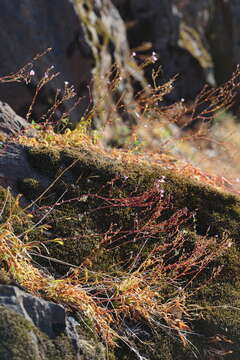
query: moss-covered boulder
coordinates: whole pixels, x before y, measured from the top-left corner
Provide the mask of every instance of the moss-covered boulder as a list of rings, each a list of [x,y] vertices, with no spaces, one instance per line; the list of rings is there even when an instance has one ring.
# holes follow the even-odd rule
[[[186,248],[190,247],[201,236],[211,241],[212,237],[221,240],[225,237],[231,238],[230,248],[223,255],[207,266],[196,281],[192,282],[193,302],[196,306],[195,320],[188,322],[193,324],[193,332],[187,335],[188,347],[181,346],[175,333],[174,340],[160,331],[156,332],[144,324],[143,335],[139,337],[146,345],[138,344],[138,350],[134,351],[123,343],[114,355],[118,359],[137,358],[137,351],[151,359],[191,359],[195,356],[207,360],[210,353],[219,356],[226,353],[227,359],[237,359],[240,344],[238,339],[239,327],[238,321],[234,316],[234,309],[238,308],[240,287],[238,280],[239,272],[237,264],[239,257],[238,240],[239,236],[240,200],[236,196],[222,192],[171,172],[150,162],[138,161],[133,157],[125,162],[104,153],[95,153],[85,148],[65,151],[27,148],[28,160],[36,171],[51,178],[52,184],[43,194],[40,207],[35,213],[36,221],[40,220],[46,210],[44,203],[50,211],[44,222],[50,226],[48,238],[61,237],[65,244],[47,244],[51,255],[56,261],[37,259],[45,266],[63,276],[72,266],[79,266],[90,256],[105,234],[111,234],[111,241],[104,244],[102,250],[95,253],[92,268],[96,271],[119,271],[125,261],[138,252],[147,236],[139,237],[138,241],[132,241],[134,234],[132,230],[138,226],[145,226],[151,218],[156,201],[162,198],[163,208],[154,220],[154,224],[161,223],[163,228],[154,234],[150,232],[142,254],[144,256],[158,243],[165,241],[173,241],[173,223],[177,216],[183,217],[178,225],[186,238]],[[30,180],[23,179],[18,183],[26,196],[31,197],[33,186]],[[208,277],[214,267],[224,266],[222,272],[208,284]],[[49,199],[52,199],[52,209],[50,206]]]
[[[163,302],[168,303],[170,295],[177,291],[177,298],[181,297],[182,291],[178,284],[188,284],[186,295],[186,307],[189,313],[176,305],[176,310],[168,310],[174,314],[175,324],[172,328],[162,319],[152,324],[128,314],[122,323],[111,324],[120,336],[116,340],[119,346],[109,351],[109,357],[113,359],[137,359],[140,355],[150,359],[192,359],[196,357],[200,359],[225,355],[227,359],[237,359],[239,352],[239,323],[234,313],[239,307],[239,240],[240,201],[238,197],[220,191],[191,179],[175,174],[159,165],[133,154],[124,157],[124,153],[115,151],[108,153],[98,148],[82,146],[69,149],[30,147],[24,149],[29,165],[39,177],[18,178],[18,188],[29,201],[27,210],[32,217],[26,216],[28,222],[22,224],[24,229],[32,228],[25,241],[42,243],[41,251],[33,251],[32,256],[35,263],[56,278],[64,280],[80,266],[88,270],[81,274],[81,281],[99,284],[101,277],[106,276],[118,278],[119,274],[131,274],[132,269],[137,270],[139,264],[153,254],[157,246],[164,247],[169,251],[160,255],[170,277],[159,293]],[[194,270],[194,264],[188,272],[182,273],[180,282],[172,283],[171,276],[177,275],[172,270],[179,260],[198,256],[196,251],[200,251],[201,255]],[[88,333],[89,329],[96,330],[97,325],[83,320],[83,333]],[[108,299],[103,296],[101,302],[106,305]],[[81,319],[85,315],[76,311]],[[40,181],[47,178],[47,184]],[[2,277],[6,275],[6,265]],[[223,270],[218,274],[219,267]]]
[[[0,345],[0,358],[4,360],[21,360],[25,358],[34,360],[51,359],[58,359],[62,358],[70,360],[76,359],[72,346],[66,336],[59,336],[59,338],[54,340],[49,339],[46,335],[40,332],[40,331],[21,315],[3,306],[0,306],[1,309],[0,314],[0,332],[1,336]]]

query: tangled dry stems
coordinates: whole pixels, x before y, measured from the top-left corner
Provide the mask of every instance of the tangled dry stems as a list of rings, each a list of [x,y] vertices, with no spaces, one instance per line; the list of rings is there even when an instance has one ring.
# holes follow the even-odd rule
[[[21,234],[16,236],[13,231],[11,224],[13,220],[22,222],[20,218],[10,214],[8,219],[1,225],[0,260],[12,278],[19,284],[32,293],[60,303],[72,309],[82,312],[93,321],[99,334],[106,343],[113,346],[119,335],[117,330],[122,328],[124,319],[144,321],[152,325],[170,329],[176,333],[186,346],[188,342],[186,334],[190,331],[190,321],[194,316],[194,308],[191,303],[191,296],[219,274],[220,268],[213,269],[204,284],[197,288],[193,286],[195,279],[217,258],[228,248],[230,241],[226,235],[220,242],[215,238],[198,237],[191,249],[187,249],[185,235],[180,226],[192,216],[186,209],[179,210],[167,220],[163,222],[157,222],[161,214],[171,203],[170,198],[164,199],[156,183],[153,188],[146,192],[142,196],[123,199],[106,199],[108,206],[144,207],[152,212],[150,218],[140,226],[126,234],[119,230],[109,231],[101,236],[102,238],[93,250],[79,266],[70,267],[69,272],[62,279],[56,279],[34,265],[31,256],[31,250],[38,252],[40,247],[48,243],[38,241],[30,242]],[[139,250],[121,268],[118,272],[112,272],[92,271],[92,267],[102,250],[111,252],[113,248],[126,246],[130,242],[139,243]],[[166,240],[161,243],[156,243],[151,250],[146,253],[144,249],[148,242],[158,237],[159,233],[167,233]],[[53,242],[67,241],[69,239],[52,239]]]
[[[152,326],[170,330],[179,336],[184,345],[188,344],[187,333],[191,331],[190,320],[194,318],[196,309],[191,302],[191,296],[219,274],[220,268],[213,269],[203,285],[194,287],[194,280],[229,247],[230,241],[225,235],[220,243],[217,239],[199,236],[189,249],[186,245],[186,238],[181,226],[194,216],[186,209],[180,209],[166,220],[160,221],[162,213],[171,206],[171,197],[166,197],[161,188],[161,182],[157,181],[153,186],[139,196],[120,198],[107,198],[98,193],[90,196],[99,197],[109,207],[145,208],[151,215],[147,218],[139,221],[134,229],[124,232],[120,229],[110,229],[104,234],[99,234],[100,241],[94,249],[78,267],[72,265],[66,276],[60,279],[56,279],[34,265],[30,252],[37,251],[46,243],[26,241],[26,234],[15,235],[12,226],[13,221],[21,221],[11,210],[8,218],[0,227],[0,260],[2,265],[15,281],[32,293],[63,304],[75,310],[84,312],[94,323],[102,339],[110,345],[114,345],[121,331],[125,319],[145,321]],[[145,120],[152,121],[158,117],[170,117],[174,123],[187,112],[191,112],[190,122],[197,119],[204,120],[212,116],[214,111],[231,106],[234,96],[234,92],[239,83],[238,79],[240,72],[238,68],[231,79],[219,89],[204,89],[190,107],[185,104],[177,104],[166,107],[159,105],[173,87],[174,79],[163,85],[157,85],[156,80],[158,72],[153,73],[153,86],[138,93],[133,108],[140,122]],[[30,139],[23,136],[17,141],[35,146],[59,147],[85,145],[102,153],[107,151],[97,146],[89,133],[89,125],[99,105],[95,104],[86,114],[85,119],[74,131],[67,130],[64,134],[56,134],[51,126],[54,114],[62,103],[75,96],[75,90],[66,83],[63,94],[57,91],[54,103],[46,114],[42,116],[43,128],[39,130],[39,136]],[[139,243],[139,249],[136,254],[132,254],[127,263],[123,264],[118,272],[93,272],[92,267],[98,256],[104,249],[110,252],[113,248],[126,246],[130,242]],[[44,54],[40,54],[30,63],[15,74],[1,78],[0,82],[31,81],[30,75],[34,62]],[[39,93],[44,85],[58,75],[49,68],[39,82],[34,97],[27,114],[27,119],[31,120],[31,115]],[[110,157],[138,161],[144,161],[140,155],[112,150],[107,152]],[[115,67],[109,77],[111,79],[108,91],[114,92],[123,80]],[[118,98],[109,118],[112,124],[116,113],[128,111]],[[145,250],[150,240],[159,239],[159,234],[167,234],[164,241],[155,245],[146,254]],[[199,171],[197,176],[201,176],[205,183],[214,182],[210,177]],[[164,161],[171,166],[171,158],[159,155],[157,161]],[[208,104],[200,113],[196,113],[199,105]],[[54,239],[55,242],[63,243],[69,239]],[[15,203],[9,207],[18,207],[18,198]],[[191,168],[190,175],[198,170]],[[137,130],[133,126],[133,133]],[[63,113],[64,118],[68,115]]]

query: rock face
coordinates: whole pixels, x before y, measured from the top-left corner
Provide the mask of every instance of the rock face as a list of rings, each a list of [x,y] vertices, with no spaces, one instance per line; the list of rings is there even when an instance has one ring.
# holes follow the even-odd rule
[[[16,114],[8,104],[1,101],[0,102],[0,133],[4,134],[5,135],[10,135],[15,136],[21,134],[26,133],[30,135],[34,135],[35,132],[33,128],[31,128],[28,122],[24,119]]]
[[[105,234],[113,223],[120,226],[123,234],[136,224],[136,216],[146,215],[145,206],[140,214],[139,203],[129,211],[129,207],[114,206],[113,208],[106,206],[106,199],[122,199],[134,195],[139,199],[143,191],[148,188],[151,181],[166,178],[162,188],[167,197],[171,194],[171,218],[175,210],[188,208],[191,212],[198,209],[194,223],[190,229],[183,224],[183,230],[187,235],[186,241],[193,243],[198,240],[198,234],[208,234],[208,242],[212,235],[221,238],[221,234],[229,233],[233,243],[239,239],[240,203],[239,198],[220,192],[164,170],[161,166],[151,168],[151,164],[126,163],[84,148],[63,149],[63,151],[29,147],[24,153],[31,167],[35,172],[32,179],[28,173],[26,178],[18,178],[19,192],[23,193],[29,200],[35,200],[37,190],[40,186],[46,191],[44,184],[37,184],[35,174],[43,177],[55,182],[46,197],[36,204],[35,221],[50,225],[50,237],[65,238],[64,246],[52,243],[46,244],[48,252],[41,251],[40,255],[48,255],[66,263],[62,264],[50,260],[44,263],[36,254],[36,262],[47,268],[50,273],[65,276],[71,265],[79,266],[89,254],[94,244],[99,244],[99,237],[94,235]],[[206,317],[192,323],[193,334],[189,334],[188,340],[193,344],[199,357],[204,360],[209,360],[213,354],[220,354],[228,351],[234,354],[228,359],[235,360],[239,358],[240,345],[239,340],[240,322],[234,310],[239,305],[239,248],[235,247],[219,258],[219,264],[225,264],[226,267],[220,275],[200,291],[193,299],[195,306],[206,307]],[[137,335],[141,342],[139,352],[142,357],[151,360],[162,358],[172,360],[177,356],[179,360],[194,359],[193,350],[184,348],[168,335],[164,335],[156,330],[152,333],[140,324],[134,325],[138,330]],[[131,252],[136,253],[145,240],[145,237],[138,241],[107,251],[100,251],[91,270],[106,273],[111,269],[119,271]],[[118,346],[114,359],[137,359],[128,347]],[[31,325],[23,343],[25,347],[33,348],[31,337],[32,323],[26,323],[26,319],[18,317],[18,323]],[[170,241],[174,235],[161,232],[154,234],[156,241],[162,241],[163,235]],[[191,286],[191,290],[202,286],[202,282],[205,278],[205,272]],[[42,309],[43,304],[31,298],[32,309]],[[96,347],[91,347],[96,360],[101,358]],[[61,324],[60,328],[64,328],[64,315],[59,308]],[[69,168],[61,179],[57,179],[59,171]],[[45,215],[45,205],[51,207],[51,212],[46,219]],[[47,237],[38,233],[36,239],[45,241]],[[6,310],[0,313],[5,324],[7,316]],[[60,197],[64,200],[57,206],[53,206]],[[214,343],[213,340],[217,337],[224,340]],[[149,250],[157,243],[148,243]],[[50,312],[50,319],[55,311],[53,307]],[[37,318],[30,313],[31,321]],[[14,306],[19,306],[18,302],[14,301]],[[5,326],[3,334],[8,334]],[[57,339],[51,339],[51,345]],[[151,347],[147,345],[151,338]],[[17,343],[16,335],[12,335]],[[20,291],[20,296],[26,297]],[[82,359],[92,359],[86,356]],[[137,183],[137,190],[133,187]],[[53,358],[45,356],[47,360]],[[97,194],[96,198],[90,195]],[[167,221],[164,213],[164,221]],[[166,288],[163,294],[166,296]]]
[[[89,104],[89,91],[87,87],[92,79],[92,69],[96,80],[106,81],[106,86],[99,86],[95,80],[92,93],[94,102],[100,104],[100,108],[116,102],[123,93],[122,105],[127,106],[132,103],[132,87],[127,79],[132,78],[143,86],[145,83],[141,73],[137,71],[133,61],[129,57],[129,50],[124,25],[118,12],[126,22],[128,41],[131,49],[139,49],[136,54],[143,58],[155,51],[160,59],[154,64],[155,69],[162,65],[162,72],[158,80],[160,84],[179,73],[173,92],[165,98],[170,102],[183,98],[192,100],[207,81],[211,84],[224,82],[230,76],[240,59],[239,30],[240,6],[238,0],[198,0],[194,1],[170,0],[157,1],[133,0],[103,0],[95,2],[93,7],[90,1],[64,0],[43,1],[33,5],[32,1],[2,0],[0,6],[1,20],[0,43],[3,50],[0,55],[0,77],[15,72],[27,63],[37,54],[52,46],[53,50],[37,61],[34,66],[35,75],[30,84],[12,84],[0,83],[0,99],[9,103],[18,114],[24,117],[32,100],[37,84],[47,68],[53,66],[61,74],[42,89],[33,110],[33,115],[36,120],[46,112],[53,100],[57,89],[63,89],[65,80],[73,85],[82,99],[78,107],[71,112],[71,123],[78,122]],[[123,79],[113,96],[107,95],[107,80],[106,73],[115,62],[121,68]],[[73,106],[73,100],[59,108],[55,118],[59,118]],[[145,76],[151,81],[152,66],[146,70]],[[104,116],[100,110],[98,117]],[[106,99],[102,101],[102,93]],[[129,123],[135,122],[128,118]],[[131,115],[134,119],[134,110]]]
[[[103,109],[113,108],[111,115],[111,121],[114,123],[123,120],[130,125],[136,122],[136,117],[134,111],[128,111],[134,109],[134,101],[132,84],[131,79],[139,84],[143,87],[147,86],[142,71],[136,67],[135,61],[131,58],[125,28],[124,23],[117,9],[110,0],[101,0],[93,2],[86,0],[83,1],[73,0],[74,7],[82,22],[86,40],[93,52],[95,63],[93,74],[93,85],[92,90],[95,107],[95,123],[97,127],[105,124],[109,119],[109,113]],[[118,79],[113,87],[112,81],[115,75]],[[118,108],[122,108],[121,112]]]
[[[3,0],[0,5],[1,20],[0,43],[4,50],[0,56],[0,76],[5,76],[16,71],[27,63],[39,53],[51,47],[52,51],[40,58],[34,65],[35,74],[30,84],[1,84],[0,78],[0,99],[9,103],[18,114],[25,116],[30,105],[37,85],[47,68],[54,66],[54,71],[59,72],[60,75],[47,84],[41,91],[33,109],[33,115],[35,120],[40,118],[54,101],[55,94],[58,89],[63,89],[65,80],[74,87],[81,99],[80,104],[71,113],[70,121],[74,124],[79,121],[89,105],[89,87],[92,77],[91,71],[94,69],[94,83],[92,93],[94,104],[101,102],[100,107],[109,106],[115,101],[109,91],[107,83],[109,72],[113,64],[117,64],[121,73],[127,73],[118,90],[120,94],[124,94],[122,101],[125,106],[132,103],[132,88],[128,76],[143,83],[144,79],[129,57],[128,45],[126,37],[124,24],[117,10],[110,0],[103,0],[93,5],[89,1],[84,2],[65,0],[42,1],[35,5],[29,0],[25,0],[20,3],[16,0],[11,1]],[[55,114],[57,120],[74,105],[74,101],[69,101],[61,106]],[[100,111],[98,118],[104,113]],[[102,85],[106,79],[106,86]]]
[[[46,246],[38,253],[29,254],[34,257],[34,265],[43,268],[52,281],[64,280],[72,266],[79,266],[89,255],[94,247],[99,245],[99,235],[108,232],[112,225],[122,227],[120,237],[136,225],[136,219],[144,219],[148,225],[152,211],[147,213],[145,206],[146,200],[142,197],[151,186],[156,183],[171,201],[168,214],[159,215],[157,220],[161,226],[157,232],[154,229],[154,243],[145,244],[145,236],[122,246],[100,251],[90,269],[111,276],[113,268],[116,273],[122,273],[122,264],[144,244],[146,257],[156,244],[166,238],[169,243],[173,238],[173,233],[167,223],[171,226],[177,210],[182,209],[195,213],[195,219],[192,225],[188,219],[182,223],[181,234],[186,234],[186,244],[192,245],[202,239],[202,235],[208,234],[207,242],[229,234],[231,241],[228,251],[219,257],[216,265],[225,265],[222,273],[209,284],[205,282],[205,272],[191,284],[191,291],[201,288],[194,296],[194,306],[206,308],[205,317],[191,322],[193,333],[189,333],[188,338],[195,348],[201,359],[208,360],[215,354],[228,353],[233,355],[229,359],[235,360],[239,359],[240,345],[239,341],[240,321],[234,310],[239,306],[239,261],[240,253],[238,247],[240,212],[240,200],[236,197],[205,186],[164,169],[160,164],[143,163],[110,157],[108,153],[103,154],[84,147],[69,146],[60,150],[30,146],[26,148],[16,144],[4,144],[5,148],[1,155],[0,172],[11,178],[16,193],[23,193],[26,199],[36,202],[30,220],[26,213],[16,205],[11,206],[8,192],[0,187],[0,201],[3,219],[9,218],[9,211],[14,220],[12,226],[19,239],[24,231],[29,229],[31,238]],[[93,334],[97,324],[87,318],[87,329],[82,327],[80,321],[86,314],[74,302],[67,303],[66,297],[62,302],[74,309],[75,319],[71,318],[63,307],[37,298],[11,285],[0,287],[0,360],[21,360],[25,358],[32,360],[101,360],[107,358],[103,345]],[[172,360],[177,356],[179,360],[194,359],[192,351],[175,342],[168,334],[162,334],[161,327],[153,331],[142,321],[131,324],[131,317],[127,323],[128,336],[140,339],[139,354],[144,358],[155,360],[163,355],[166,360]],[[119,343],[119,347],[113,350],[111,359],[137,359],[130,348]],[[106,206],[106,200],[114,197],[113,201],[120,200],[120,206]],[[34,224],[48,225],[50,231],[42,232],[39,228],[32,229]],[[5,254],[1,253],[1,272],[6,273]],[[125,208],[121,206],[123,199],[133,199],[134,203],[127,203]],[[62,245],[49,241],[57,238],[66,240]],[[36,200],[40,192],[47,191],[41,199]],[[44,294],[44,288],[39,288],[39,294]],[[10,277],[10,282],[5,281],[8,285],[16,277]],[[166,298],[167,291],[164,287],[163,294]],[[143,198],[143,203],[134,201]],[[151,339],[151,346],[146,345]],[[203,279],[206,287],[202,286]],[[207,272],[212,268],[210,264]],[[213,342],[215,338],[221,340]],[[47,190],[49,184],[53,185]],[[158,181],[164,178],[164,182]]]
[[[198,32],[202,40],[210,52],[214,65],[214,69],[216,81],[219,84],[227,80],[235,69],[240,60],[240,51],[239,38],[240,30],[239,26],[240,14],[240,3],[236,0],[208,0],[184,1],[176,0],[175,3],[182,15],[184,21]]]
[[[81,115],[84,111],[89,102],[87,85],[91,78],[91,69],[93,65],[91,51],[85,41],[79,20],[70,1],[64,0],[43,1],[35,3],[29,0],[24,0],[20,2],[16,0],[11,1],[3,0],[0,5],[1,21],[0,42],[2,50],[0,56],[0,77],[15,72],[26,64],[39,53],[50,47],[53,50],[37,61],[34,66],[35,75],[32,80],[31,84],[4,84],[0,84],[0,99],[9,103],[18,114],[25,116],[34,94],[36,85],[45,72],[49,67],[54,66],[54,71],[60,72],[60,75],[48,84],[41,92],[34,110],[35,119],[46,112],[54,98],[56,90],[64,88],[64,81],[67,81],[77,89],[79,95],[84,97],[77,109],[71,113],[71,122],[79,121]],[[64,112],[69,110],[73,103],[70,102],[61,108],[59,116]]]
[[[142,48],[149,49],[144,51],[144,55],[150,55],[153,50],[159,55],[159,61],[155,66],[162,66],[164,80],[179,73],[174,92],[170,95],[170,100],[175,100],[180,98],[193,99],[206,81],[211,85],[223,83],[230,77],[240,60],[239,33],[240,5],[238,0],[198,0],[194,1],[186,0],[157,1],[133,0],[129,1],[123,0],[113,0],[127,24],[128,30],[128,37],[131,48],[136,48],[145,42],[149,45]],[[139,50],[138,54],[142,56],[143,51]]]
[[[40,180],[47,186],[51,184],[51,180],[45,177],[40,175],[30,166],[25,149],[20,145],[12,143],[2,145],[0,160],[0,185],[6,188],[9,187],[13,195],[17,195],[18,191],[18,181],[24,177],[34,177],[36,181]],[[27,204],[26,199],[22,198],[20,201],[22,206],[24,206]]]
[[[193,99],[202,87],[206,81],[205,69],[201,65],[198,59],[192,55],[189,51],[179,45],[181,29],[181,15],[177,8],[172,1],[165,0],[163,1],[137,1],[133,0],[129,1],[123,1],[113,0],[127,24],[128,30],[128,37],[131,49],[140,49],[137,55],[142,56],[150,56],[153,51],[156,53],[159,59],[154,66],[156,70],[161,65],[162,71],[158,80],[161,84],[177,74],[179,75],[172,92],[167,98],[171,102],[181,98]],[[146,70],[146,75],[151,82],[152,68]],[[191,87],[187,86],[191,82]]]

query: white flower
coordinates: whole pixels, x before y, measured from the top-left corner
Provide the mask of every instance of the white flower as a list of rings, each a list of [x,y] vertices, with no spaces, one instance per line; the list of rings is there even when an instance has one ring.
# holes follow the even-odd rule
[[[35,71],[32,69],[29,74],[30,76],[34,76],[35,75]]]
[[[156,52],[153,51],[152,53],[152,57],[151,58],[153,63],[157,61],[158,59]]]
[[[165,183],[166,181],[166,176],[160,176],[162,177],[158,179],[157,182],[160,183]]]

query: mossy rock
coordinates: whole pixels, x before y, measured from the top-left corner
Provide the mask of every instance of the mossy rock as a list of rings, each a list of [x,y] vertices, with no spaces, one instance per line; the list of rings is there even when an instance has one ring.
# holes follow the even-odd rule
[[[19,314],[3,306],[0,306],[0,356],[1,360],[21,360],[25,359],[34,360],[57,360],[61,359],[72,360],[76,360],[72,346],[69,339],[64,335],[52,340],[42,333],[29,321],[25,319]]]
[[[215,266],[224,265],[222,273],[209,284],[198,292],[193,300],[197,306],[203,306],[207,311],[198,311],[202,318],[193,322],[193,334],[188,335],[190,347],[186,348],[178,341],[163,333],[153,331],[151,341],[143,346],[139,345],[140,353],[152,360],[194,359],[195,354],[199,359],[208,359],[211,352],[217,354],[226,353],[226,359],[237,360],[240,348],[239,335],[239,322],[234,316],[234,309],[239,307],[240,284],[238,280],[239,276],[239,242],[240,202],[238,197],[217,190],[149,163],[125,162],[111,159],[105,155],[96,154],[83,148],[78,150],[58,151],[49,151],[49,157],[46,149],[28,149],[28,157],[34,164],[36,170],[43,174],[49,174],[53,183],[47,193],[53,199],[52,208],[43,222],[51,226],[49,238],[64,237],[64,245],[54,244],[47,245],[51,256],[64,262],[78,266],[96,247],[107,232],[121,230],[123,243],[114,249],[114,234],[111,241],[95,257],[92,269],[111,272],[119,271],[125,262],[130,260],[130,254],[138,252],[143,240],[133,243],[131,230],[137,225],[143,226],[151,216],[151,208],[135,205],[122,206],[124,199],[128,198],[137,199],[157,185],[164,194],[164,199],[169,198],[169,204],[156,220],[156,224],[167,221],[179,210],[186,208],[195,215],[183,223],[179,229],[185,233],[187,246],[191,246],[199,236],[216,237],[220,241],[227,233],[234,244],[225,255],[215,261]],[[172,241],[171,233],[167,230],[149,238],[142,254],[144,257],[157,242]],[[121,343],[120,348],[110,355],[115,359],[137,359],[137,354]],[[54,271],[63,275],[69,270],[69,265],[60,264],[53,261],[51,265]],[[212,269],[210,265],[194,284],[192,290],[204,283]],[[24,194],[33,189],[29,180],[22,178]],[[43,198],[36,221],[41,220],[41,209],[45,204]],[[35,160],[41,157],[48,161],[39,162]],[[42,265],[48,266],[49,262],[43,260]],[[46,201],[46,205],[50,210],[50,202]],[[62,199],[57,203],[54,199]]]
[[[50,339],[47,335],[43,333],[21,315],[0,304],[0,360],[20,360],[24,359],[35,360],[57,360],[61,359],[72,360],[106,360],[106,349],[99,341],[93,331],[88,336],[84,336],[87,332],[80,323],[78,330],[79,334],[78,345],[80,349],[79,353],[77,354],[70,339],[63,333],[54,339]]]
[[[149,189],[160,179],[164,176],[166,180],[160,186],[166,197],[171,196],[170,204],[157,221],[163,221],[167,219],[180,209],[187,208],[191,212],[195,213],[193,221],[186,223],[186,228],[191,229],[201,235],[220,236],[227,232],[229,236],[237,241],[239,236],[240,204],[239,198],[200,184],[187,178],[179,176],[160,167],[143,164],[125,163],[82,149],[75,151],[62,151],[42,149],[36,149],[28,148],[28,157],[38,171],[44,174],[51,173],[53,184],[41,200],[40,205],[44,205],[55,204],[45,221],[50,225],[53,236],[66,238],[64,246],[56,245],[50,245],[51,253],[54,257],[61,257],[61,260],[78,265],[86,256],[100,239],[100,234],[106,233],[112,225],[113,229],[121,228],[123,232],[131,231],[136,220],[143,223],[151,215],[146,208],[135,206],[123,206],[119,200],[129,197],[140,196]],[[34,198],[39,195],[41,184],[35,184],[35,179],[22,179],[20,188],[25,196]],[[138,247],[133,244],[122,250],[125,257],[127,251],[134,251]],[[164,233],[159,235],[159,241],[169,235]],[[36,194],[34,194],[34,183],[36,187]],[[61,177],[59,168],[64,173]],[[56,204],[58,198],[62,199]],[[129,233],[128,239],[132,238]]]

